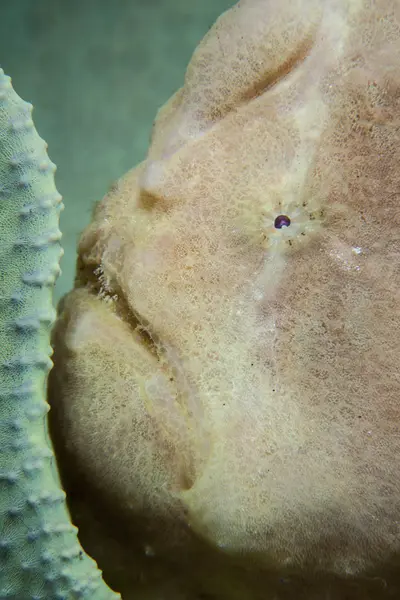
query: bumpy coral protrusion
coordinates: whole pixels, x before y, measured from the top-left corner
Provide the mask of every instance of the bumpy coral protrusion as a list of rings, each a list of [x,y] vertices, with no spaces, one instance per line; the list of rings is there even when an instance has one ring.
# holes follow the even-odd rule
[[[61,488],[47,431],[46,417],[49,407],[46,401],[46,384],[51,362],[50,332],[55,316],[52,304],[52,289],[59,272],[59,262],[61,255],[59,218],[62,202],[54,182],[55,165],[48,158],[45,142],[38,136],[32,121],[32,106],[18,97],[12,87],[10,78],[0,68],[0,599],[39,600],[117,599],[119,595],[113,593],[106,587],[94,562],[84,553],[77,539],[77,528],[72,525],[66,506],[65,493]]]

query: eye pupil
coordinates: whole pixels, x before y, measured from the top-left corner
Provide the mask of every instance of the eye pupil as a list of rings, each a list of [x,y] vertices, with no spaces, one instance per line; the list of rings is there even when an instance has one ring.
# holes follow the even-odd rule
[[[281,215],[277,216],[274,222],[274,227],[278,229],[280,229],[283,227],[287,227],[289,226],[291,222],[289,217],[285,215]]]

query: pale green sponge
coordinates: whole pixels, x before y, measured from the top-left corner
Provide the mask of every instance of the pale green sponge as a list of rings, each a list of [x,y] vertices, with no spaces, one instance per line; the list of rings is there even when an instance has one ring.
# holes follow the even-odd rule
[[[36,600],[113,599],[120,598],[105,585],[94,561],[84,553],[77,539],[77,529],[71,524],[65,501],[65,493],[61,488],[47,431],[46,383],[51,363],[50,333],[55,314],[52,304],[53,286],[59,272],[59,262],[62,252],[60,241],[59,218],[62,202],[54,182],[55,165],[48,158],[45,142],[38,135],[31,120],[32,106],[19,98],[12,87],[10,78],[0,68],[0,600]]]

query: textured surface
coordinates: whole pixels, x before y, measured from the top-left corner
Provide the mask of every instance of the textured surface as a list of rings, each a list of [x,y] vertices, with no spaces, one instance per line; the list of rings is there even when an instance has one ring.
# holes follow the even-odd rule
[[[50,330],[55,316],[52,301],[53,286],[58,275],[61,250],[58,222],[62,203],[54,183],[55,166],[48,158],[45,143],[36,132],[31,118],[32,106],[19,98],[12,88],[11,81],[0,68],[0,600],[73,600],[83,598],[115,599],[120,597],[107,589],[93,560],[86,556],[77,540],[76,529],[71,523],[54,463],[54,456],[48,438],[46,419],[48,408],[45,398],[47,376],[51,363]]]
[[[73,287],[77,240],[84,226],[89,224],[93,203],[103,196],[115,180],[144,158],[155,112],[182,83],[186,66],[195,47],[222,11],[234,4],[233,0],[79,0],[0,0],[0,53],[3,69],[13,75],[13,81],[21,96],[28,99],[35,105],[35,124],[51,148],[52,159],[57,165],[57,187],[63,196],[65,207],[60,220],[65,253],[61,261],[62,275],[56,280],[55,300]]]
[[[400,128],[400,6],[397,1],[329,0],[247,0],[221,18],[197,50],[188,69],[185,85],[158,114],[147,161],[129,173],[96,209],[92,224],[80,239],[77,289],[65,299],[55,334],[55,368],[51,376],[52,430],[74,517],[81,530],[82,542],[104,569],[104,577],[128,598],[211,599],[377,600],[400,597],[399,368],[400,343],[399,202]],[[274,228],[275,218],[283,213],[292,220],[288,228]]]

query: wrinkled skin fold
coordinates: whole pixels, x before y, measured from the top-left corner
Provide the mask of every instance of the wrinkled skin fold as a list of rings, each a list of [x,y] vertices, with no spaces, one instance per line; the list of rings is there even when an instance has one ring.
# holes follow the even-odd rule
[[[54,334],[55,366],[50,379],[50,426],[73,520],[79,526],[82,543],[123,598],[190,600],[361,599],[400,597],[400,435],[399,431],[400,271],[400,4],[389,0],[247,0],[223,14],[195,51],[183,86],[157,115],[147,159],[118,182],[94,211],[92,223],[81,235],[75,289],[63,300]],[[278,215],[289,217],[289,227],[274,227]]]

